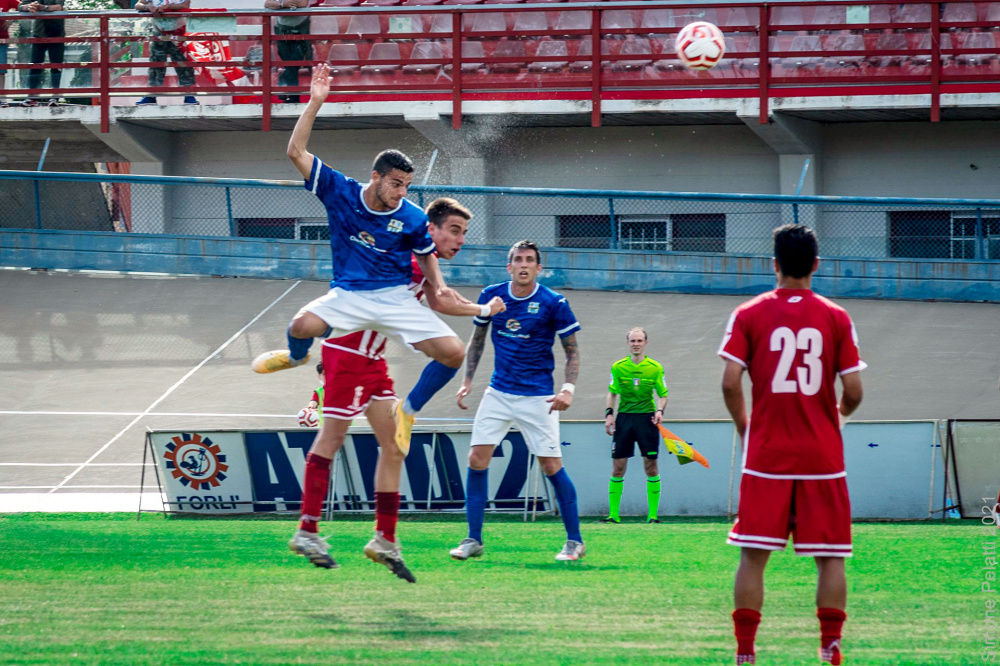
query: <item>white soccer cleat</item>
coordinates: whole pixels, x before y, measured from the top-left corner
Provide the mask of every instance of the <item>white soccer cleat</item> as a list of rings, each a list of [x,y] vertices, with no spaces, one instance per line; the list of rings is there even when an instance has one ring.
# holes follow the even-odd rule
[[[329,554],[325,540],[316,534],[299,529],[288,542],[289,550],[305,557],[317,567],[332,569],[339,566]]]
[[[576,561],[583,558],[586,552],[586,548],[584,543],[568,539],[563,548],[554,558],[558,561]]]
[[[398,541],[394,543],[377,533],[364,548],[364,555],[374,562],[386,566],[398,577],[411,583],[416,583],[415,578],[406,566],[402,558],[400,545]]]
[[[273,351],[265,352],[254,359],[251,365],[254,372],[264,374],[301,366],[307,363],[311,356],[308,354],[302,359],[298,361],[291,359],[289,350],[275,350]]]
[[[461,561],[474,557],[480,557],[484,552],[484,546],[477,540],[470,538],[465,538],[457,547],[450,550],[450,558]]]

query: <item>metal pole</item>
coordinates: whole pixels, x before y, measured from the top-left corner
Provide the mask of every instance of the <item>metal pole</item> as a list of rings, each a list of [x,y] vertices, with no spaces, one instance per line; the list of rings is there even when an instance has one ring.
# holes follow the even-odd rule
[[[421,184],[422,186],[426,186],[429,179],[431,173],[434,167],[439,151],[437,148],[435,148],[430,159],[427,169]]]
[[[810,164],[810,158],[805,159],[797,186],[795,194],[800,197],[804,183],[804,180]],[[799,223],[799,204],[796,202],[792,204],[793,214],[793,221],[797,226]]]
[[[527,464],[525,488],[525,498],[522,521],[527,523],[528,508],[530,489],[530,483],[528,480],[531,474],[532,463],[534,462],[535,456],[529,453],[528,463]]]
[[[611,249],[618,249],[619,239],[618,227],[614,209],[613,198],[609,198],[608,201],[611,226]]]
[[[337,461],[341,453],[340,449],[336,453],[331,465],[332,471],[332,479],[330,485],[330,493],[332,496],[330,501],[328,504],[328,520],[332,519],[333,507],[334,503],[332,499],[336,497],[337,471]]]
[[[40,230],[42,226],[40,207],[40,188],[38,180],[34,180],[33,184],[35,204],[36,222],[36,228]],[[50,144],[50,137],[47,137],[41,153],[36,171],[42,171],[44,163]]]
[[[981,259],[986,259],[986,245],[984,233],[982,214],[982,208],[976,208],[976,243],[977,249],[976,254],[976,258]]]
[[[733,487],[735,472],[736,448],[737,446],[738,434],[734,426],[733,435],[730,469],[729,486],[729,492],[727,508],[727,519],[731,521],[733,513],[732,511],[733,499]]]
[[[231,188],[227,186],[225,189],[227,212],[229,228],[231,237],[236,237],[236,232],[234,225],[232,212],[231,193]]]
[[[136,519],[139,521],[141,516],[142,508],[142,496],[144,488],[145,472],[148,451],[151,445],[148,428],[144,439],[143,456],[143,461],[142,465],[140,483],[139,500]]]
[[[532,492],[532,522],[536,522],[538,498],[538,488],[540,477],[540,465],[536,464],[535,468],[534,483],[534,489]]]
[[[428,469],[429,473],[426,508],[429,512],[431,508],[431,503],[433,484],[433,478],[435,471],[436,456],[438,441],[438,433],[434,432],[432,439],[432,445],[431,460]]]

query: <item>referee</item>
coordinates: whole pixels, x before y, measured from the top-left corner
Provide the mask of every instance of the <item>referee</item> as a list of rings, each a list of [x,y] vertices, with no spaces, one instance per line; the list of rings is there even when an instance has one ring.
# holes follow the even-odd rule
[[[626,335],[631,355],[612,364],[609,388],[606,404],[606,432],[613,437],[612,460],[612,474],[609,486],[609,517],[599,522],[616,524],[620,522],[620,502],[628,459],[633,457],[636,443],[642,454],[647,481],[648,523],[659,523],[658,514],[660,491],[660,480],[657,461],[659,440],[657,425],[661,423],[668,393],[662,364],[644,354],[648,339],[645,329],[634,327]]]

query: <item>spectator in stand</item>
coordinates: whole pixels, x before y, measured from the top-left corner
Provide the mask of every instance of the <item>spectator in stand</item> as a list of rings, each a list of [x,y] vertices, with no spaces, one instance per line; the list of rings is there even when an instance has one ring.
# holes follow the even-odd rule
[[[47,52],[50,64],[60,64],[64,62],[65,44],[61,43],[32,43],[31,48],[31,63],[36,64],[44,63]],[[60,38],[65,36],[65,27],[63,19],[45,19],[39,18],[34,21],[32,33],[32,38]],[[35,14],[63,11],[62,0],[22,0],[19,6],[20,11]],[[28,75],[28,89],[37,89],[41,87],[42,69],[30,69]],[[50,72],[51,88],[60,88],[62,69],[52,68]],[[29,97],[25,100],[26,104],[33,105],[37,103],[37,99]],[[53,97],[50,103],[56,103],[57,99]]]
[[[0,13],[15,11],[19,9],[19,0],[0,0]],[[9,38],[9,26],[12,22],[8,20],[0,20],[0,40],[8,40]],[[4,41],[0,46],[0,65],[4,65],[8,64],[8,44]],[[6,89],[6,71],[0,68],[0,90]],[[8,104],[4,95],[0,92],[0,107],[6,107]]]
[[[279,59],[287,61],[301,61],[313,59],[312,43],[308,40],[281,40],[276,42]],[[279,35],[303,35],[310,34],[310,16],[301,14],[277,17],[274,26],[274,34]],[[264,7],[273,10],[296,10],[320,5],[323,0],[265,0]],[[278,79],[279,87],[299,86],[299,72],[301,65],[287,65]],[[300,95],[295,95],[278,95],[283,102],[300,103]]]
[[[152,15],[154,37],[167,37],[167,40],[150,42],[150,62],[165,63],[169,58],[174,64],[180,86],[195,86],[194,68],[177,66],[188,59],[179,42],[169,38],[184,36],[186,28],[185,17],[169,17],[165,14],[190,9],[190,0],[139,0],[135,6],[136,11],[149,11]],[[163,85],[167,67],[150,67],[148,81],[150,87],[159,87]],[[136,105],[157,104],[156,95],[142,97]],[[193,94],[184,96],[184,104],[196,105],[199,103]]]

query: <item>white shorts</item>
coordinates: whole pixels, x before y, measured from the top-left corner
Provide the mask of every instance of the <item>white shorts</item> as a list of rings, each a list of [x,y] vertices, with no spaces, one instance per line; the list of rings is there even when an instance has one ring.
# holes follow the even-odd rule
[[[406,284],[372,291],[350,291],[335,287],[325,295],[307,304],[303,309],[318,316],[333,329],[332,338],[363,330],[375,330],[387,336],[397,336],[410,346],[425,340],[441,337],[457,337],[454,331],[431,310],[420,304]]]
[[[512,426],[516,426],[523,436],[529,451],[536,456],[561,458],[561,447],[558,411],[550,411],[552,404],[546,401],[553,396],[523,396],[508,394],[489,387],[484,394],[477,411],[471,436],[470,445],[499,445],[503,440]]]

